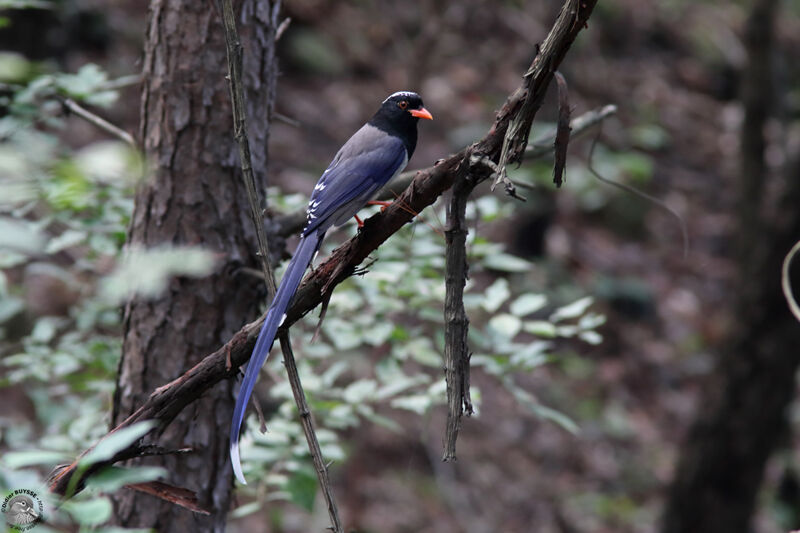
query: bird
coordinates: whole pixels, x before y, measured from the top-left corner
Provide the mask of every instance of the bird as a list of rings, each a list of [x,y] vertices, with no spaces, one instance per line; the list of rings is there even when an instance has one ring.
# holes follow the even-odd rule
[[[306,211],[306,224],[301,233],[298,246],[288,265],[268,310],[247,367],[237,398],[232,420],[230,436],[230,456],[235,476],[241,484],[247,484],[241,468],[239,449],[239,436],[246,407],[260,370],[267,358],[278,329],[286,318],[286,311],[307,268],[318,251],[325,234],[331,227],[343,225],[374,197],[381,188],[404,169],[415,150],[417,142],[417,126],[420,119],[432,120],[433,116],[424,106],[419,94],[409,91],[399,91],[388,96],[368,122],[352,135],[339,150],[314,187]]]

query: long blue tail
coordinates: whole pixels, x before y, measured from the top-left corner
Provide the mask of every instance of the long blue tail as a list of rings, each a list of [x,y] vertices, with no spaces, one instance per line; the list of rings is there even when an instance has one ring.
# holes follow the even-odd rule
[[[285,318],[285,312],[294,295],[305,272],[319,246],[322,237],[316,230],[302,237],[296,251],[287,268],[268,311],[246,370],[236,403],[232,421],[230,436],[230,457],[232,462],[234,473],[240,483],[246,484],[241,467],[239,452],[239,435],[244,416],[245,410],[261,368],[266,360],[274,340],[277,330]]]

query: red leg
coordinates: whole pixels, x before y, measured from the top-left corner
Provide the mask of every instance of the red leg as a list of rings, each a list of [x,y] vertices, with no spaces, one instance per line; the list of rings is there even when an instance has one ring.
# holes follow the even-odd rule
[[[382,206],[381,208],[381,212],[383,212],[386,208],[387,207],[393,203],[394,202],[388,201],[383,201],[373,200],[367,202],[367,205],[378,205]]]
[[[359,215],[354,215],[354,217],[357,223],[358,227],[358,228],[362,228],[364,225],[363,221],[357,216]]]

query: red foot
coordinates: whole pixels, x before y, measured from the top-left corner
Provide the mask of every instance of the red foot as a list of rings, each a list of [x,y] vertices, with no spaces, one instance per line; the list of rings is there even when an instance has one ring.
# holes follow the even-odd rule
[[[357,216],[359,215],[354,215],[354,217],[357,223],[358,228],[362,228],[364,226],[364,222]]]
[[[382,206],[381,208],[381,212],[382,212],[389,206],[394,202],[388,201],[383,201],[373,200],[367,202],[367,205],[378,205]]]

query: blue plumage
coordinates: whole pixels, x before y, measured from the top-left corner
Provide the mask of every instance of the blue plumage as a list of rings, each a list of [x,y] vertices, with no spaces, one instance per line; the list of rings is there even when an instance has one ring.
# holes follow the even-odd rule
[[[230,454],[235,476],[242,484],[246,484],[241,468],[238,441],[246,407],[261,368],[267,358],[277,331],[285,318],[286,311],[299,285],[305,271],[318,249],[326,232],[330,227],[340,225],[355,215],[382,187],[405,167],[415,148],[417,136],[416,126],[419,118],[432,118],[417,94],[408,92],[398,92],[386,99],[376,114],[343,145],[314,188],[307,209],[307,223],[294,256],[288,266],[268,311],[247,368],[237,399],[232,421],[230,437]]]

